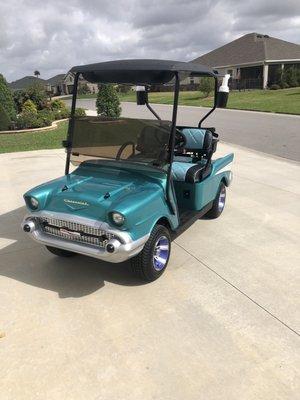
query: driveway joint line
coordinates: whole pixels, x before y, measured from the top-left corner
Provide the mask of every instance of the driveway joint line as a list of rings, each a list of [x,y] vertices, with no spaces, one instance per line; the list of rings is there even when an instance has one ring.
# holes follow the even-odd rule
[[[300,334],[295,330],[280,319],[269,311],[263,306],[253,299],[248,295],[232,283],[225,278],[212,268],[190,252],[181,245],[176,241],[175,240],[176,245],[177,245],[188,254],[203,265],[206,268],[217,276],[249,300],[264,311],[273,318],[292,332],[298,336],[300,336]]]

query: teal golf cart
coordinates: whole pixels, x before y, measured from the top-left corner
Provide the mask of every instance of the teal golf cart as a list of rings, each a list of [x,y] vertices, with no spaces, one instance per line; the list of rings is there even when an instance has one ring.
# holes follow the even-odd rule
[[[218,136],[214,128],[204,127],[203,123],[215,108],[226,106],[228,94],[227,76],[218,91],[219,79],[218,74],[207,67],[198,64],[160,60],[122,60],[74,67],[70,70],[75,74],[71,113],[67,138],[64,142],[66,153],[65,175],[25,192],[24,198],[29,212],[22,224],[23,230],[36,241],[46,246],[51,253],[65,257],[81,254],[109,262],[118,263],[130,259],[134,273],[144,280],[153,282],[166,270],[170,255],[172,238],[201,216],[217,218],[225,207],[226,191],[233,177],[229,167],[233,159],[233,153],[219,158],[213,157],[217,147]],[[78,80],[80,75],[89,82],[98,83],[128,84],[137,89],[137,104],[146,106],[153,115],[152,119],[132,118],[111,118],[100,116],[75,117]],[[211,77],[214,81],[214,105],[197,126],[179,126],[176,122],[180,81],[188,77]],[[148,103],[148,93],[154,85],[171,85],[175,88],[171,121],[161,119]],[[76,167],[70,171],[70,164]]]

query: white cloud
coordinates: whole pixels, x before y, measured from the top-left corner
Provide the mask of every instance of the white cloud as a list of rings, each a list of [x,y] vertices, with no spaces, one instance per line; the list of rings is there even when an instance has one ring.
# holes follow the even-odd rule
[[[39,4],[31,0],[13,0],[7,2],[0,0],[0,15],[2,16],[0,28],[0,71],[11,81],[26,75],[31,75],[36,68],[41,71],[41,77],[47,78],[58,73],[66,72],[73,65],[114,59],[131,58],[159,58],[185,60],[190,60],[246,33],[255,31],[295,42],[300,40],[300,6],[298,0],[270,1],[253,0],[249,2],[234,0],[163,0],[155,0],[151,2],[144,0],[109,1],[89,0],[75,0],[71,1],[55,0]]]

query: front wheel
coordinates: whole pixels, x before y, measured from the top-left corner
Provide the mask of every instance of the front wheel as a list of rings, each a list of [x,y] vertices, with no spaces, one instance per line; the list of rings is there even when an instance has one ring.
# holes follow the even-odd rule
[[[136,275],[143,280],[149,282],[153,281],[157,279],[162,275],[166,268],[168,263],[171,249],[171,240],[169,230],[164,226],[160,225],[156,225],[153,229],[148,240],[145,245],[142,251],[136,256],[131,260],[131,266],[134,273]]]
[[[215,199],[214,200],[213,205],[211,209],[205,216],[206,217],[212,219],[218,218],[220,216],[224,209],[226,200],[226,188],[225,183],[221,182]]]

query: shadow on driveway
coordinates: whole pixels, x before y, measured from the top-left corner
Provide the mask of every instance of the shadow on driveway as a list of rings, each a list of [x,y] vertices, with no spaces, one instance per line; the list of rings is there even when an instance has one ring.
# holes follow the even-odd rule
[[[20,225],[23,217],[26,213],[26,208],[22,207],[0,216],[0,238],[11,240],[14,242],[0,250],[0,275],[37,287],[57,292],[60,298],[74,297],[75,298],[86,296],[100,289],[105,286],[105,282],[110,282],[118,285],[131,286],[143,285],[144,283],[133,276],[130,269],[130,262],[116,264],[108,263],[95,259],[79,255],[69,258],[64,258],[58,257],[52,254],[43,246],[33,241],[21,230]]]

